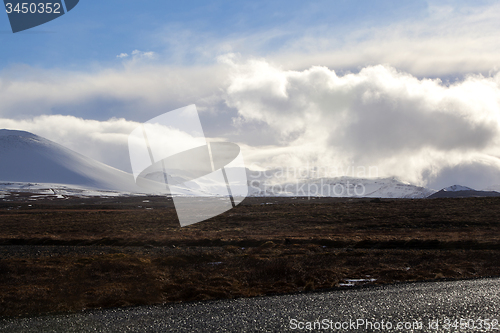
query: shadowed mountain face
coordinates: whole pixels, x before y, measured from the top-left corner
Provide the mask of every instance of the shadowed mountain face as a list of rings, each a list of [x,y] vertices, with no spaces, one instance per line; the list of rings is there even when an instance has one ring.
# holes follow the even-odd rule
[[[478,197],[496,197],[500,196],[500,193],[495,191],[483,191],[469,190],[451,191],[447,191],[443,189],[427,197],[427,198],[431,199],[436,198],[455,198]]]
[[[66,184],[75,185],[98,189],[138,192],[142,191],[136,186],[132,175],[106,165],[77,153],[54,142],[28,132],[2,129],[0,133],[0,181],[49,183]]]
[[[500,196],[499,192],[492,190],[476,190],[465,186],[459,185],[452,185],[441,190],[427,197],[431,199],[434,198],[455,198],[478,197],[495,197]]]

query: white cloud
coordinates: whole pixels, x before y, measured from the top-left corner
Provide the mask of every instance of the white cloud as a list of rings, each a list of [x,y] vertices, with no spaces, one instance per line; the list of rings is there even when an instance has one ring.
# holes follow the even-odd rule
[[[23,130],[36,134],[60,144],[79,153],[119,169],[130,172],[131,170],[128,154],[128,150],[127,143],[129,134],[141,123],[115,118],[104,121],[100,121],[84,119],[71,116],[53,115],[44,115],[29,119],[20,120],[12,119],[0,119],[0,128]]]
[[[140,60],[151,60],[156,58],[157,54],[154,52],[144,52],[137,50],[131,51],[132,59],[128,61],[130,62],[134,63]],[[117,54],[117,58],[121,58],[121,59],[130,57],[128,53],[122,53],[118,55]]]
[[[137,50],[132,51],[132,53],[133,59],[153,59],[156,57],[156,53],[154,52],[144,52]]]

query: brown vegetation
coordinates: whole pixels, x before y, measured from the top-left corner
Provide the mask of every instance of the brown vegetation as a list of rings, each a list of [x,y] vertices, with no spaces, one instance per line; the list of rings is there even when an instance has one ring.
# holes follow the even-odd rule
[[[497,217],[500,212],[500,198],[435,199],[431,200],[383,200],[378,202],[366,199],[249,198],[233,210],[204,222],[180,228],[171,201],[158,197],[87,199],[70,198],[63,200],[47,197],[36,201],[28,194],[20,194],[0,202],[0,315],[11,316],[53,312],[76,311],[82,309],[250,296],[338,288],[351,279],[371,280],[363,283],[375,284],[448,278],[458,279],[500,275],[500,224]]]

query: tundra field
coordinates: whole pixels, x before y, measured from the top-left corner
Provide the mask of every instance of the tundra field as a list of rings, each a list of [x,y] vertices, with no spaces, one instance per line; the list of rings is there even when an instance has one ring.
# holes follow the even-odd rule
[[[96,198],[60,197],[17,192],[0,199],[0,316],[6,317],[77,311],[92,308],[115,307],[300,292],[402,282],[447,279],[465,279],[500,275],[500,198],[394,199],[294,198],[281,197],[247,198],[237,207],[212,219],[183,228],[179,226],[172,199],[163,197],[124,197]]]

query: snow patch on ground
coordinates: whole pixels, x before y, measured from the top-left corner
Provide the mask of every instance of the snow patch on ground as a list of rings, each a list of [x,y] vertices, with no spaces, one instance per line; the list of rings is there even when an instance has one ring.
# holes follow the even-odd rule
[[[377,280],[372,278],[370,279],[347,279],[343,280],[347,283],[339,283],[339,286],[346,286],[351,287],[349,286],[354,286],[376,281]]]

